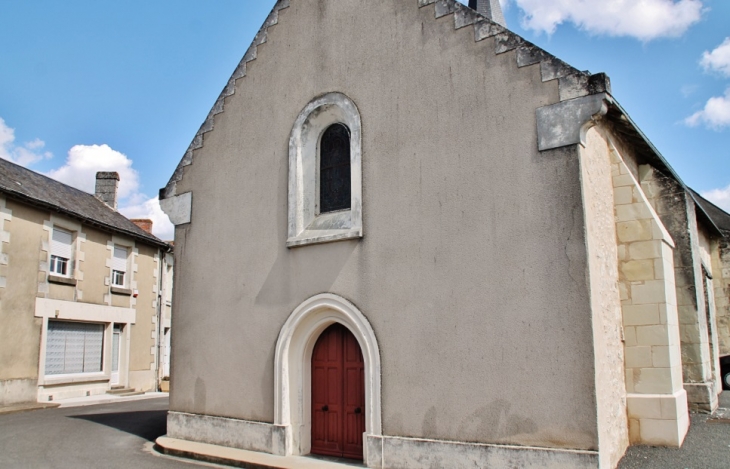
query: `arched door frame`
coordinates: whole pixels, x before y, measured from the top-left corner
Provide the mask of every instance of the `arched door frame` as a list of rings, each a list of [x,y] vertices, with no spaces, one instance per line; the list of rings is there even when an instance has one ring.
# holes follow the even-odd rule
[[[309,453],[311,446],[311,360],[314,346],[321,333],[332,324],[339,323],[346,327],[356,338],[362,351],[365,369],[365,426],[367,435],[382,436],[380,381],[381,374],[379,349],[375,335],[367,319],[352,303],[334,294],[320,294],[308,299],[295,309],[281,329],[277,343],[275,357],[275,425],[283,428],[285,433],[284,441],[279,441],[274,453],[286,455]],[[363,450],[367,462],[367,445],[364,441]]]

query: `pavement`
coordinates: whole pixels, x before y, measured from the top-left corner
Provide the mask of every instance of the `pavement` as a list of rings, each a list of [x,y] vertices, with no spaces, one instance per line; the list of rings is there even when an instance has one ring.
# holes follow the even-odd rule
[[[10,406],[0,407],[0,415],[62,407],[76,407],[92,405],[116,403],[149,399],[153,398],[168,397],[169,393],[157,392],[148,392],[134,396],[121,396],[105,394],[58,400],[51,402],[38,402],[22,403]]]

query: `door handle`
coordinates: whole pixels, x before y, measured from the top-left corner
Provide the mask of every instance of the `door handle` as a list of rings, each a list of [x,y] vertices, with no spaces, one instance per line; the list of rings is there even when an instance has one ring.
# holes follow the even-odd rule
[[[362,411],[363,410],[359,407],[357,407],[354,411],[355,414],[360,414]]]
[[[326,412],[327,411],[329,410],[328,405],[324,405],[321,410]]]

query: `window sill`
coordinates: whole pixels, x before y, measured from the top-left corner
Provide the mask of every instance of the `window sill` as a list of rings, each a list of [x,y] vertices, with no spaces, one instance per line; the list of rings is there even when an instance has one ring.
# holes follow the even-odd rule
[[[361,227],[356,229],[328,230],[306,230],[296,237],[290,238],[287,241],[287,247],[291,248],[306,245],[327,243],[344,240],[357,239],[362,238],[362,231]]]
[[[132,296],[133,292],[131,289],[128,289],[120,287],[111,286],[111,293],[114,294],[128,296]]]
[[[363,234],[362,226],[353,226],[353,210],[343,210],[318,215],[311,221],[303,231],[287,239],[287,247],[294,247],[312,244],[319,244],[351,239],[362,238]]]
[[[49,275],[48,277],[48,281],[49,283],[60,284],[64,285],[77,286],[77,281],[75,278],[65,277],[54,275]]]
[[[90,373],[88,374],[77,374],[53,375],[45,376],[42,385],[47,386],[80,383],[100,382],[109,381],[110,376],[104,373]]]

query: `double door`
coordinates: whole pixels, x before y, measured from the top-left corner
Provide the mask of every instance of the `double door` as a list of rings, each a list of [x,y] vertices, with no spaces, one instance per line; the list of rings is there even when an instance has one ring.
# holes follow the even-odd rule
[[[363,434],[365,430],[364,361],[358,342],[349,330],[340,324],[334,324],[323,332],[316,343],[312,357],[312,439],[311,452],[314,454],[363,460]]]

